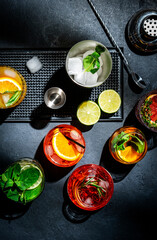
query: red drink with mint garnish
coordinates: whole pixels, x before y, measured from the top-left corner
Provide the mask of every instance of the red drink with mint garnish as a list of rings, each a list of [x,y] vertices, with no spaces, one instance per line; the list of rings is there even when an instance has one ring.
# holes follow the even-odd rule
[[[67,189],[68,191],[69,196],[72,202],[78,207],[84,210],[92,211],[97,210],[105,206],[110,200],[112,196],[114,187],[112,178],[110,174],[102,167],[95,164],[88,164],[79,167],[72,173],[68,181]]]

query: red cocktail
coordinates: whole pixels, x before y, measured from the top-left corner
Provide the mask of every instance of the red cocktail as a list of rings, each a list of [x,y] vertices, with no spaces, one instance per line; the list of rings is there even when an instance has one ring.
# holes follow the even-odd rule
[[[88,164],[79,167],[72,173],[68,181],[67,187],[68,193],[69,196],[72,202],[78,207],[84,210],[92,211],[97,210],[105,206],[110,200],[112,196],[114,187],[112,178],[110,174],[102,167],[95,164]]]
[[[51,130],[49,131],[44,140],[44,152],[49,161],[56,165],[60,167],[69,167],[74,165],[83,157],[85,150],[85,141],[83,136],[81,132],[76,127],[69,125],[63,124],[57,126]]]
[[[154,132],[157,132],[157,90],[153,90],[142,97],[138,103],[136,107],[135,114],[140,123],[150,130]]]

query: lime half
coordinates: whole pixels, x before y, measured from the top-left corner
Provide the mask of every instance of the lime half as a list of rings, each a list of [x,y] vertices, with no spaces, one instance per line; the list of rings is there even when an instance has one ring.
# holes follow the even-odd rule
[[[99,120],[101,113],[99,106],[94,102],[92,101],[86,101],[82,102],[79,106],[77,110],[77,117],[80,122],[85,125],[91,125],[95,124]]]
[[[121,99],[118,93],[115,91],[111,89],[109,90],[105,90],[100,94],[98,99],[98,103],[100,107],[103,112],[111,114],[112,113],[117,112],[121,105]]]

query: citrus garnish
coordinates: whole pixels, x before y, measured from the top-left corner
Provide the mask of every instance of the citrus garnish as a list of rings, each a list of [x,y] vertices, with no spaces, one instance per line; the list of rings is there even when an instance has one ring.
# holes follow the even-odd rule
[[[41,184],[42,180],[42,175],[43,175],[41,171],[38,167],[34,166],[32,167],[34,168],[36,168],[40,173],[38,180],[31,186],[28,188],[27,189],[27,190],[31,190],[36,188]],[[21,164],[23,163],[20,163],[21,169],[21,171],[23,171],[33,166],[30,165],[32,164],[28,165],[25,165],[25,163]]]
[[[82,102],[79,106],[77,110],[77,117],[80,122],[85,125],[91,125],[95,124],[99,120],[101,113],[99,106],[94,102],[89,100],[89,101]]]
[[[118,150],[118,154],[122,160],[126,161],[127,162],[133,162],[137,160],[139,155],[141,155],[135,151],[131,146],[127,146],[124,150]]]
[[[120,107],[121,103],[121,99],[118,93],[115,91],[111,89],[109,90],[105,90],[100,94],[98,99],[98,103],[102,111],[106,112],[104,113],[108,113],[110,114],[116,112]]]
[[[26,189],[29,190],[31,190],[36,188],[40,185],[42,181],[42,177],[40,173],[38,180],[30,187]],[[38,170],[39,170],[39,169],[38,168]]]
[[[10,78],[2,77],[4,78],[0,78],[0,93],[10,92],[21,91],[22,89],[21,85],[15,80],[11,78]]]
[[[63,159],[69,161],[74,161],[78,159],[76,158],[78,158],[80,154],[75,148],[73,144],[74,143],[72,143],[60,132],[58,132],[53,136],[52,141],[53,148],[57,155]]]

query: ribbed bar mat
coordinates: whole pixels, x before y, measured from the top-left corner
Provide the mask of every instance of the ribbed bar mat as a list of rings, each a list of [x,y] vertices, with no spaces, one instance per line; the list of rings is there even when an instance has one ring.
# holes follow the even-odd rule
[[[34,119],[43,119],[51,121],[70,121],[76,118],[76,111],[78,106],[81,102],[89,99],[97,102],[98,97],[100,93],[104,90],[109,89],[113,89],[119,93],[122,99],[123,80],[122,71],[122,62],[120,57],[117,52],[114,48],[109,48],[113,62],[112,72],[108,79],[100,86],[90,89],[83,88],[78,86],[71,81],[67,74],[65,70],[65,61],[68,50],[60,49],[37,50],[31,49],[6,49],[0,50],[0,65],[7,65],[16,68],[24,77],[26,81],[27,85],[27,93],[25,98],[21,104],[14,109],[4,110],[0,110],[0,120],[7,122],[28,122]],[[44,103],[43,98],[45,92],[48,88],[53,86],[60,87],[65,91],[67,98],[66,104],[61,109],[57,110],[52,110],[46,107]],[[38,72],[32,75],[28,70],[26,66],[26,62],[34,56],[37,56],[43,64],[43,68]],[[116,113],[111,116],[105,115],[103,112],[101,115],[100,121],[119,121],[123,120],[123,106]]]

